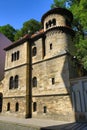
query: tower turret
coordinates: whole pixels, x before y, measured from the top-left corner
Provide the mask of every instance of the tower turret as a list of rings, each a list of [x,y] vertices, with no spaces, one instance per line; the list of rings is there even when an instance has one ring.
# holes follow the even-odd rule
[[[73,17],[72,13],[68,10],[63,8],[55,8],[51,10],[50,10],[46,13],[43,15],[41,20],[44,27],[44,31],[46,31],[52,28],[57,27],[61,27],[59,26],[65,27],[69,27],[70,29],[71,25],[72,22],[73,18]]]
[[[73,19],[73,15],[72,14],[69,10],[62,8],[54,8],[43,15],[41,20],[44,28],[44,31],[46,35],[45,43],[46,51],[46,57],[52,57],[61,53],[62,53],[67,50],[71,52],[71,53],[73,52],[73,48],[72,37],[74,36],[74,32],[71,28],[71,24]]]

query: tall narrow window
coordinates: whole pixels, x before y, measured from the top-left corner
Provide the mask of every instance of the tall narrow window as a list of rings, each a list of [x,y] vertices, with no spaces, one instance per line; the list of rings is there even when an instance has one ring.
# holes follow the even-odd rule
[[[36,56],[37,52],[37,48],[35,46],[32,51],[32,56]]]
[[[12,89],[14,86],[14,82],[13,77],[10,77],[9,84],[9,89]]]
[[[37,111],[37,103],[35,101],[33,104],[33,112]]]
[[[16,61],[16,51],[14,54],[14,61]]]
[[[51,27],[51,23],[52,23],[50,19],[49,21],[49,27]]]
[[[33,87],[37,87],[37,78],[35,76],[33,79]]]
[[[7,111],[10,111],[10,103],[8,103],[7,106]]]
[[[16,55],[17,53],[17,60],[19,60],[19,51],[17,51]]]
[[[15,77],[14,83],[15,81],[15,88],[18,88],[18,84],[19,78],[17,74]]]
[[[17,102],[15,106],[15,110],[16,112],[19,111],[19,103]]]
[[[46,23],[46,30],[48,27],[48,23]]]
[[[13,63],[14,58],[14,54],[12,54],[11,56],[11,60]]]
[[[55,84],[55,78],[52,78],[52,85]]]
[[[53,25],[56,25],[56,19],[53,19],[52,21]]]
[[[47,107],[45,105],[43,108],[43,113],[47,113]]]
[[[52,50],[52,42],[50,45],[50,50]]]

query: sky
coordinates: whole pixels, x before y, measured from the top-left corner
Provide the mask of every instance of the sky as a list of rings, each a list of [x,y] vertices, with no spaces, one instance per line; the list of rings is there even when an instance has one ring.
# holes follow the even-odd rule
[[[16,29],[18,29],[22,28],[23,23],[33,18],[34,19],[38,21],[42,21],[41,20],[42,15],[48,11],[50,9],[52,9],[50,7],[53,2],[53,0],[1,0],[0,3],[0,26],[3,26],[9,24]]]

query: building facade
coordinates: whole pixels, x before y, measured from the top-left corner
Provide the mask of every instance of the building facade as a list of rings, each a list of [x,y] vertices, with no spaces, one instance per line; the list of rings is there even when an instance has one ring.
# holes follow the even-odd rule
[[[3,93],[3,97],[2,114],[28,118],[34,117],[35,118],[39,117],[40,118],[48,118],[60,120],[66,120],[68,121],[75,120],[75,114],[72,108],[71,88],[70,83],[70,78],[74,78],[77,77],[77,70],[74,63],[73,62],[71,54],[73,53],[74,47],[73,42],[74,32],[71,28],[71,24],[73,19],[73,16],[71,12],[66,9],[60,8],[54,8],[43,15],[41,21],[43,26],[43,30],[39,31],[35,34],[31,36],[29,35],[24,36],[24,37],[13,44],[5,48],[6,54],[5,71],[5,75]]]

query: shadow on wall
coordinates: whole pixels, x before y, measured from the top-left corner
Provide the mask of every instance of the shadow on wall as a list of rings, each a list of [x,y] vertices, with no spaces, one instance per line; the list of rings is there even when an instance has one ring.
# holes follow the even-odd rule
[[[74,130],[84,130],[85,129],[86,130],[87,128],[87,123],[68,123],[70,124],[65,124],[53,126],[44,127],[39,130],[71,130],[69,129]]]
[[[83,77],[84,78],[83,79],[82,78],[81,76],[80,78],[78,74],[78,67],[75,61],[72,60],[72,56],[71,58],[68,54],[65,59],[64,65],[62,70],[61,74],[64,84],[66,88],[66,90],[68,94],[68,96],[64,95],[67,96],[63,98],[65,98],[65,103],[64,101],[65,106],[64,110],[64,114],[67,118],[67,115],[69,119],[70,117],[70,120],[74,120],[73,119],[78,122],[83,122],[87,121],[86,113],[87,107],[87,103],[86,99],[87,95],[87,88],[86,90],[87,86],[86,88],[87,84],[87,78]],[[80,80],[83,80],[84,79],[86,80],[84,82],[86,83],[83,84],[83,81]],[[78,81],[78,76],[79,77],[79,79]],[[73,81],[71,80],[72,78],[73,80]]]

